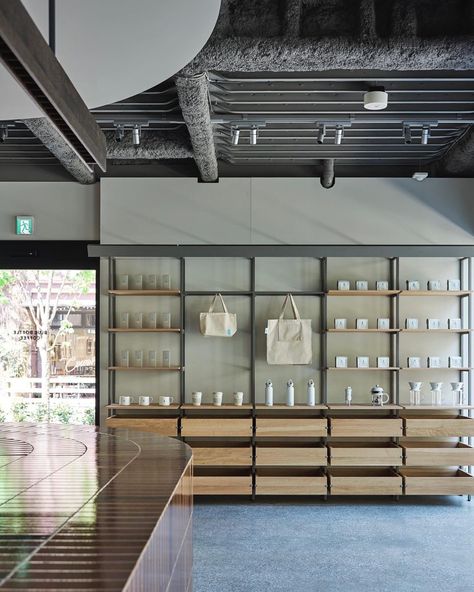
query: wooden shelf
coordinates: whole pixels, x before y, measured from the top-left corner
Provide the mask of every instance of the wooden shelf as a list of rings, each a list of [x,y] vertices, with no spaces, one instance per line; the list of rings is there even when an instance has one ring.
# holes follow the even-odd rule
[[[371,329],[327,329],[327,333],[396,333],[400,332],[400,329],[377,329],[373,328]]]
[[[399,294],[401,290],[329,290],[327,293],[328,296],[364,296],[368,297],[395,296]]]
[[[108,328],[108,332],[121,333],[180,333],[182,329],[178,328]]]
[[[446,370],[455,371],[468,371],[472,369],[467,367],[457,368],[444,367],[436,368],[425,367],[419,368],[401,367],[400,370],[407,371],[448,371]]]
[[[455,296],[459,297],[462,296],[466,296],[472,293],[471,291],[463,291],[427,290],[412,290],[414,291],[407,290],[403,290],[400,292],[400,296],[427,297],[451,296]]]
[[[400,333],[423,334],[425,333],[436,334],[436,333],[441,334],[449,333],[456,334],[467,334],[473,331],[466,329],[458,329],[460,330],[454,329],[402,329],[398,331],[402,332]]]
[[[146,405],[133,404],[129,405],[122,405],[113,403],[106,406],[107,409],[116,410],[125,410],[156,411],[168,411],[172,410],[175,411],[179,409],[179,404],[174,404],[167,406],[154,404]]]
[[[262,404],[259,404],[254,408],[259,411],[270,411],[268,412],[277,411],[283,411],[287,412],[296,411],[305,411],[310,412],[314,410],[323,410],[328,409],[327,405],[319,404],[314,406],[302,405],[289,406],[282,404],[275,405],[271,406],[267,406]]]
[[[245,410],[250,410],[253,408],[251,404],[245,404],[240,406],[234,405],[224,404],[220,406],[209,404],[194,405],[190,404],[185,404],[180,407],[184,410],[203,411],[213,411],[230,410],[234,411]]]
[[[329,410],[340,410],[349,411],[353,410],[355,411],[364,410],[368,410],[379,411],[384,410],[405,409],[402,406],[394,404],[385,404],[382,406],[377,406],[366,404],[355,404],[351,405],[341,404],[328,404],[327,406]]]
[[[179,296],[181,292],[178,290],[160,290],[156,289],[142,290],[132,290],[134,289],[126,290],[109,290],[108,293],[115,296]]]
[[[422,411],[427,410],[431,410],[462,409],[474,409],[474,405],[420,405],[402,405],[403,410],[418,410]]]
[[[332,371],[337,371],[341,370],[342,371],[393,371],[401,369],[397,367],[380,368],[374,367],[364,368],[352,367],[344,368],[332,367],[328,367],[327,370]]]
[[[110,366],[107,370],[116,371],[154,371],[163,372],[170,371],[174,372],[177,371],[181,371],[181,367],[177,366],[163,367],[128,367],[114,366]]]

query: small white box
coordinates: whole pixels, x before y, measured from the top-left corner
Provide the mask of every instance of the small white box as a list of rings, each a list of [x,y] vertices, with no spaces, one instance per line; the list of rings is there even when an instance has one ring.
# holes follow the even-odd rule
[[[384,280],[382,281],[376,281],[376,290],[381,291],[385,291],[389,289],[389,282]]]
[[[378,318],[377,321],[377,328],[380,330],[386,330],[390,329],[390,319],[388,318]]]
[[[168,274],[162,274],[161,277],[161,288],[165,290],[167,290],[171,289],[170,275]]]
[[[347,368],[348,366],[348,358],[344,356],[336,356],[335,360],[335,364],[336,368]]]
[[[130,363],[130,352],[127,350],[122,350],[120,354],[120,366],[123,367],[129,367]]]
[[[441,359],[438,357],[437,357],[432,356],[428,357],[428,367],[431,368],[440,368],[441,366]]]
[[[408,330],[417,330],[419,327],[419,322],[417,318],[407,318],[405,322],[405,328]]]
[[[171,313],[169,312],[164,312],[160,314],[161,326],[163,328],[171,328]]]
[[[134,289],[138,290],[142,290],[143,288],[143,275],[141,274],[135,274],[133,277],[133,279]]]
[[[135,349],[133,358],[134,366],[135,367],[143,367],[143,350],[136,350]]]
[[[368,281],[366,280],[357,280],[355,286],[356,284],[356,290],[363,291],[367,291],[368,289]]]
[[[132,318],[133,328],[139,329],[143,328],[143,313],[139,312],[135,313],[134,312]]]
[[[334,328],[337,330],[343,330],[347,329],[347,319],[343,318],[338,318],[334,319]]]
[[[386,356],[381,356],[383,357],[377,357],[377,367],[380,368],[389,368],[390,366],[390,358]]]
[[[461,356],[449,356],[448,360],[448,364],[449,368],[461,368],[463,367],[463,363],[462,358]]]
[[[151,290],[155,290],[157,286],[157,279],[156,274],[147,274],[146,277],[146,288]]]
[[[129,328],[129,314],[128,312],[124,312],[119,314],[119,328]]]
[[[462,323],[461,318],[449,318],[448,321],[448,328],[452,330],[461,330],[462,328]]]
[[[359,330],[366,330],[369,328],[368,319],[365,319],[360,318],[356,319],[356,329]]]
[[[439,319],[429,319],[431,318],[427,319],[427,329],[432,330],[437,330],[441,328],[441,323]]]
[[[367,356],[357,356],[356,360],[357,366],[357,368],[369,368],[369,357]]]
[[[346,280],[339,280],[337,283],[337,289],[342,291],[346,291],[350,290],[350,281]]]
[[[419,357],[408,357],[407,362],[408,368],[421,368],[421,358]]]
[[[460,291],[461,289],[461,283],[459,279],[450,279],[452,280],[447,280],[447,287],[448,291]]]
[[[420,281],[410,280],[408,281],[407,282],[407,290],[412,291],[416,291],[420,290]]]
[[[157,313],[155,312],[150,312],[146,313],[146,324],[147,328],[156,328],[157,318]]]
[[[126,274],[121,274],[118,276],[117,283],[117,289],[124,290],[128,290],[129,288],[129,276]]]
[[[170,351],[168,350],[163,350],[162,355],[162,361],[163,367],[170,367]]]
[[[428,290],[433,291],[440,291],[442,288],[441,284],[441,280],[432,280],[428,281]]]
[[[148,363],[149,367],[156,367],[157,363],[157,354],[156,350],[149,350],[148,353]]]

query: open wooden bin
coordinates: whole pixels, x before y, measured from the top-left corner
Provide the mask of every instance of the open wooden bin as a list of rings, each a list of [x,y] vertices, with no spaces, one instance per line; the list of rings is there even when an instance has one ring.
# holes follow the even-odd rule
[[[400,471],[404,478],[405,492],[406,495],[465,495],[474,494],[474,477],[463,471],[455,468],[406,468]]]
[[[195,467],[202,466],[252,466],[252,448],[249,446],[238,447],[222,446],[217,447],[213,446],[198,446],[191,443],[193,454],[193,462]]]
[[[314,418],[312,417],[299,419],[277,418],[265,418],[257,417],[256,424],[256,437],[323,437],[327,436],[327,420],[324,418]]]
[[[329,470],[329,486],[331,495],[398,495],[402,494],[402,477],[389,468],[333,468]]]
[[[106,419],[106,427],[117,428],[121,428],[159,434],[163,436],[177,437],[177,418],[152,418],[113,416]]]
[[[327,466],[327,449],[324,445],[319,445],[304,447],[282,447],[257,445],[256,452],[256,466]]]
[[[403,417],[404,423],[404,429],[406,437],[457,437],[474,436],[474,419],[463,416],[436,416],[407,416]]]
[[[182,419],[181,427],[181,436],[186,437],[246,437],[250,438],[252,435],[252,418],[206,418],[186,417]]]
[[[377,442],[334,442],[329,445],[330,466],[399,466],[403,464],[403,451],[398,445],[389,442],[385,443]]]
[[[257,473],[256,482],[256,495],[327,495],[327,478],[322,471],[312,469],[310,470],[299,470],[296,474],[280,473],[275,470],[275,473],[269,473],[262,470]]]
[[[198,495],[252,495],[252,479],[251,475],[195,475],[193,478],[193,494]]]
[[[360,437],[366,438],[371,437],[399,437],[403,435],[403,427],[401,418],[388,418],[332,417],[330,420],[330,435],[333,437],[351,437],[355,438]]]
[[[467,466],[474,465],[474,448],[465,444],[455,441],[434,442],[426,441],[420,441],[416,442],[403,442],[402,447],[405,453],[405,466]]]

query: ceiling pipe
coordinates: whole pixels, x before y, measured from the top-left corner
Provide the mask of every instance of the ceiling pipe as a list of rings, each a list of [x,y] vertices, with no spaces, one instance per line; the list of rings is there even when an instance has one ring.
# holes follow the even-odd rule
[[[320,178],[320,182],[323,188],[328,189],[334,187],[335,183],[335,159],[331,158],[332,159],[324,159],[322,162],[322,173]]]

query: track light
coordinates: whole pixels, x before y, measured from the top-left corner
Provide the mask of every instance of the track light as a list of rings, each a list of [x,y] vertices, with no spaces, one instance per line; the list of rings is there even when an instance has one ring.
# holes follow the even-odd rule
[[[8,136],[8,129],[7,125],[1,125],[0,128],[0,142],[3,143],[7,140]]]
[[[421,136],[421,144],[423,145],[427,145],[429,140],[430,134],[430,126],[423,126]]]
[[[122,125],[117,125],[115,129],[115,140],[116,142],[120,142],[123,140],[124,136],[124,129]]]
[[[139,125],[135,125],[132,131],[132,137],[133,145],[135,146],[139,146],[141,141],[141,129]]]
[[[237,146],[239,143],[240,133],[240,129],[238,128],[232,128],[231,131],[231,141],[232,145]]]
[[[404,140],[405,144],[411,144],[412,142],[411,128],[410,125],[406,125],[406,123],[403,127],[403,132]]]
[[[319,145],[324,143],[324,141],[326,133],[326,128],[325,124],[320,124],[318,131],[317,141]]]
[[[342,142],[344,130],[342,125],[338,125],[336,128],[335,133],[335,143],[336,145],[340,145]]]
[[[253,126],[250,131],[250,144],[252,145],[256,145],[257,143],[258,132],[258,128],[255,126]]]

